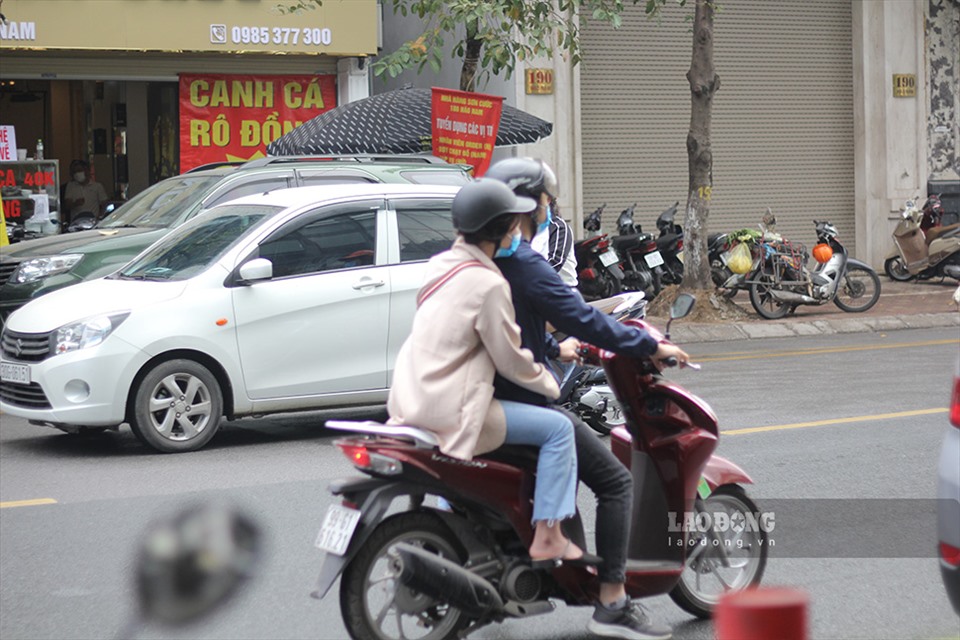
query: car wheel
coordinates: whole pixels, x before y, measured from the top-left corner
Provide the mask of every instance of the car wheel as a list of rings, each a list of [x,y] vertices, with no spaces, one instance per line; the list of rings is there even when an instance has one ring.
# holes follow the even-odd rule
[[[217,431],[222,415],[222,394],[217,379],[206,367],[192,360],[178,359],[158,364],[145,375],[136,388],[133,401],[131,426],[135,434],[148,445],[161,452],[183,452],[196,450],[207,444]]]

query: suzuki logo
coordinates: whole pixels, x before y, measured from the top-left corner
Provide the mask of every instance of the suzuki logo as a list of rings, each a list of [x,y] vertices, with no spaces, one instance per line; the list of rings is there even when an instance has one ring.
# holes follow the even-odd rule
[[[16,342],[16,349],[15,354],[18,358],[22,353],[23,349],[23,344],[22,339],[18,338]]]

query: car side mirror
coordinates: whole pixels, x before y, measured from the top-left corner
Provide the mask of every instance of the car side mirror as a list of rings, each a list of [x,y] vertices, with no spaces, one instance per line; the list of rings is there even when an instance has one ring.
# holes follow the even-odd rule
[[[251,576],[261,550],[259,529],[254,522],[235,510],[224,506],[201,505],[185,509],[154,523],[143,539],[136,565],[136,584],[139,603],[139,622],[153,622],[173,626],[184,625],[196,620],[220,606],[238,591],[238,587]]]
[[[271,279],[273,276],[272,262],[265,258],[257,258],[244,263],[238,271],[239,278],[242,283],[251,283]]]

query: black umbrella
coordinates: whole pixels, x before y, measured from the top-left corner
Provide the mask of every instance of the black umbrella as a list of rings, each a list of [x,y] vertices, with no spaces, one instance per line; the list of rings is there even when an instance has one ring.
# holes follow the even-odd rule
[[[418,153],[431,151],[431,125],[432,91],[424,88],[405,87],[336,107],[308,121],[268,145],[267,153],[274,156],[320,154],[387,153]],[[535,142],[551,133],[553,124],[504,103],[495,146],[505,146]]]

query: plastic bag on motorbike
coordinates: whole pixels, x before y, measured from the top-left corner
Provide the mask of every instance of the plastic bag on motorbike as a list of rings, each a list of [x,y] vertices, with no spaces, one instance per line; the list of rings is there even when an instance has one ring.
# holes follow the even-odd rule
[[[733,273],[742,275],[747,273],[751,270],[753,262],[752,256],[748,244],[744,242],[740,242],[733,246],[730,251],[729,258],[727,262],[727,266]]]

